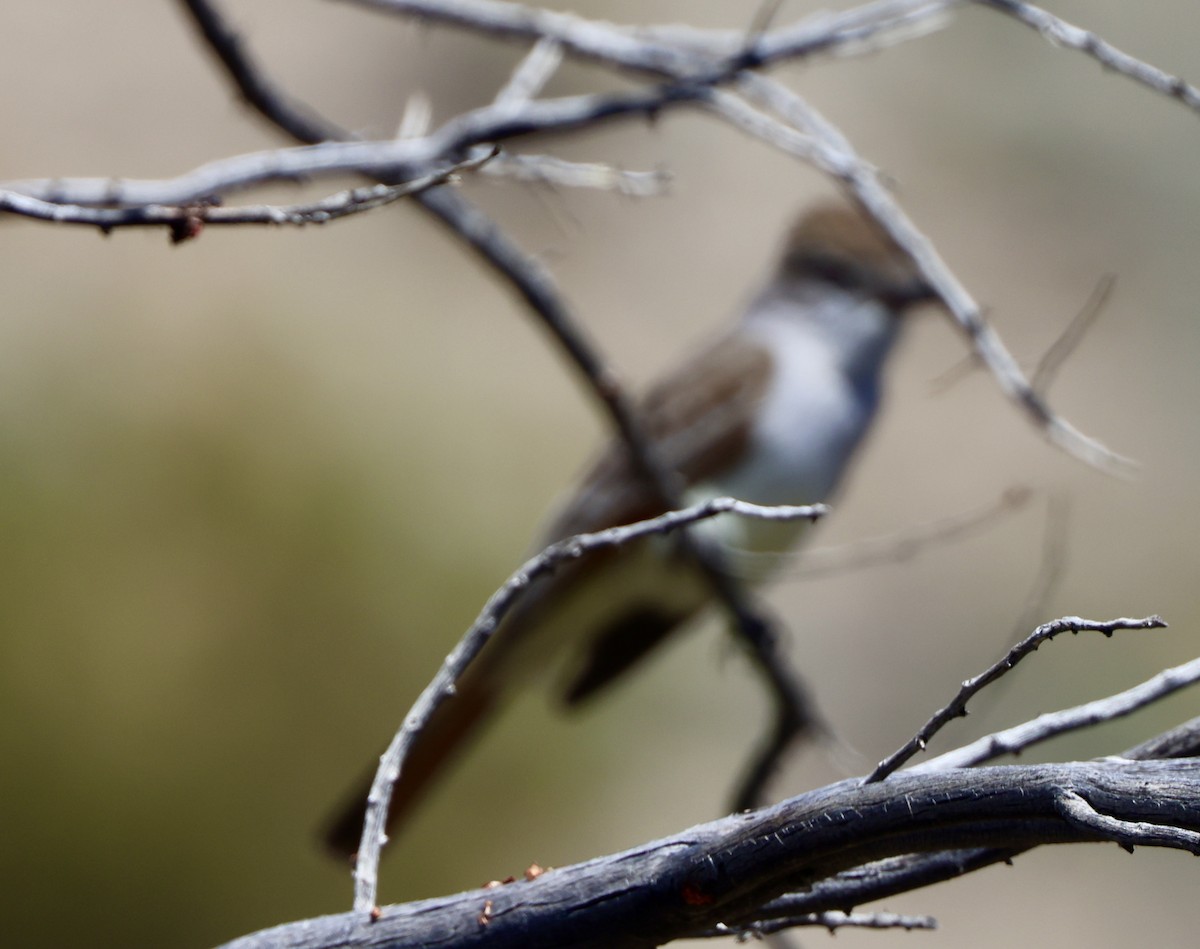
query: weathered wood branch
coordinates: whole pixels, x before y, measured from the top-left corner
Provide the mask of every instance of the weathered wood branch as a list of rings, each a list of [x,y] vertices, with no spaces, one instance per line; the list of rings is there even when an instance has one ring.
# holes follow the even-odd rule
[[[223,949],[331,949],[350,946],[394,949],[450,945],[460,949],[507,947],[642,948],[720,928],[729,933],[771,914],[771,901],[798,891],[787,903],[789,911],[847,910],[862,901],[972,870],[1038,845],[1114,841],[1127,848],[1137,844],[1172,847],[1200,854],[1200,761],[1191,758],[1149,761],[1109,758],[1100,761],[962,769],[923,774],[903,773],[876,784],[847,780],[762,810],[720,819],[623,852],[546,872],[537,878],[383,909],[376,920],[363,913],[347,913],[287,924],[230,942]]]

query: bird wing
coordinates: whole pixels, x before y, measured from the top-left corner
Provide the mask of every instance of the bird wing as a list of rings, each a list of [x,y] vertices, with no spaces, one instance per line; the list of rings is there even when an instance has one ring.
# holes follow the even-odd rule
[[[638,406],[637,420],[654,447],[661,463],[681,476],[688,487],[709,480],[735,463],[749,443],[754,415],[763,398],[772,373],[769,353],[760,345],[735,334],[721,339],[696,355],[651,389]],[[613,441],[586,472],[576,492],[542,534],[545,544],[576,534],[624,524],[663,513],[665,509],[656,491],[648,486],[631,459],[624,442]]]
[[[689,485],[708,480],[730,464],[748,443],[753,416],[770,378],[770,357],[760,348],[734,335],[709,346],[649,392],[640,405],[639,421],[659,452],[659,460],[679,473]],[[456,693],[439,706],[427,728],[418,735],[396,785],[388,820],[389,834],[399,827],[441,768],[463,748],[488,717],[506,683],[501,670],[521,651],[522,641],[548,620],[552,625],[555,612],[584,570],[607,569],[617,563],[621,551],[598,551],[581,560],[562,565],[555,574],[531,586],[457,685]],[[578,490],[542,535],[546,544],[573,534],[598,530],[654,516],[665,510],[656,492],[646,487],[622,444],[614,441],[589,468]],[[564,692],[570,705],[593,694],[647,654],[690,615],[634,601],[596,628],[587,628],[582,658]],[[367,779],[326,828],[325,841],[334,852],[348,856],[357,848],[369,783]],[[569,638],[571,630],[553,630]]]
[[[709,480],[735,464],[751,438],[753,419],[772,374],[770,355],[761,347],[739,336],[729,336],[705,349],[652,389],[641,403],[638,420],[657,451],[660,461],[680,475],[689,488]],[[690,616],[695,607],[682,610],[659,602],[633,599],[588,631],[579,661],[574,664],[562,695],[571,706],[592,696],[653,650]],[[622,442],[613,442],[587,471],[577,492],[548,527],[543,539],[548,543],[576,534],[633,522],[665,512],[659,493],[645,483]],[[593,554],[536,590],[529,604],[530,616],[540,611],[553,612],[556,597],[569,594],[577,576],[587,570],[605,570],[621,554],[620,550]]]

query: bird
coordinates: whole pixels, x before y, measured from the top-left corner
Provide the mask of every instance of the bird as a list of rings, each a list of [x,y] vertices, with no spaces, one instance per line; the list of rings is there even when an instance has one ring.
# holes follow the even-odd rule
[[[877,414],[883,371],[908,311],[936,297],[914,262],[862,208],[845,203],[823,202],[800,214],[788,232],[774,269],[731,327],[651,387],[636,405],[637,417],[660,462],[680,476],[685,503],[726,495],[764,505],[825,503],[834,494]],[[568,708],[597,697],[713,601],[713,588],[688,545],[675,536],[653,536],[619,548],[595,552],[563,566],[525,591],[413,744],[393,793],[387,829],[391,838],[438,775],[511,695],[549,675]],[[538,549],[566,537],[652,517],[665,511],[663,499],[647,482],[622,441],[616,440],[603,449],[541,532]],[[756,586],[770,579],[805,532],[805,521],[770,521],[724,516],[690,528],[719,551],[721,563],[739,580]],[[352,857],[360,841],[368,780],[327,827],[324,840],[335,854]]]

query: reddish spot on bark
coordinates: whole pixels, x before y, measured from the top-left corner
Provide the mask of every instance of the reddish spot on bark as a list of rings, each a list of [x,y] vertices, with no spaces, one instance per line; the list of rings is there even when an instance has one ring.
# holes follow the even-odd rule
[[[705,891],[695,884],[687,883],[682,887],[681,894],[683,900],[687,905],[694,906],[703,906],[712,904],[715,900],[715,896]]]

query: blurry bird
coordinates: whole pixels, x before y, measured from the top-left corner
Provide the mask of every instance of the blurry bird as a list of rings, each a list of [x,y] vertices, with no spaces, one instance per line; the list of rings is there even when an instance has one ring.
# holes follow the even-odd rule
[[[876,415],[882,370],[907,309],[934,297],[908,256],[859,211],[840,206],[821,206],[802,215],[789,234],[775,271],[732,328],[649,390],[638,415],[662,462],[683,476],[687,503],[725,494],[762,504],[805,504],[828,500]],[[710,583],[677,537],[655,536],[621,548],[595,553],[564,566],[526,591],[415,743],[396,786],[389,815],[389,832],[403,821],[436,774],[507,696],[566,661],[562,698],[570,707],[594,696],[660,644],[714,598]],[[541,535],[540,547],[568,536],[652,517],[664,509],[655,491],[646,484],[621,443],[613,443],[586,472],[573,495]],[[741,578],[755,584],[766,580],[803,533],[804,522],[773,522],[723,516],[690,528],[718,546],[724,563]],[[366,794],[365,786],[328,830],[327,842],[336,853],[353,854],[360,841]]]

